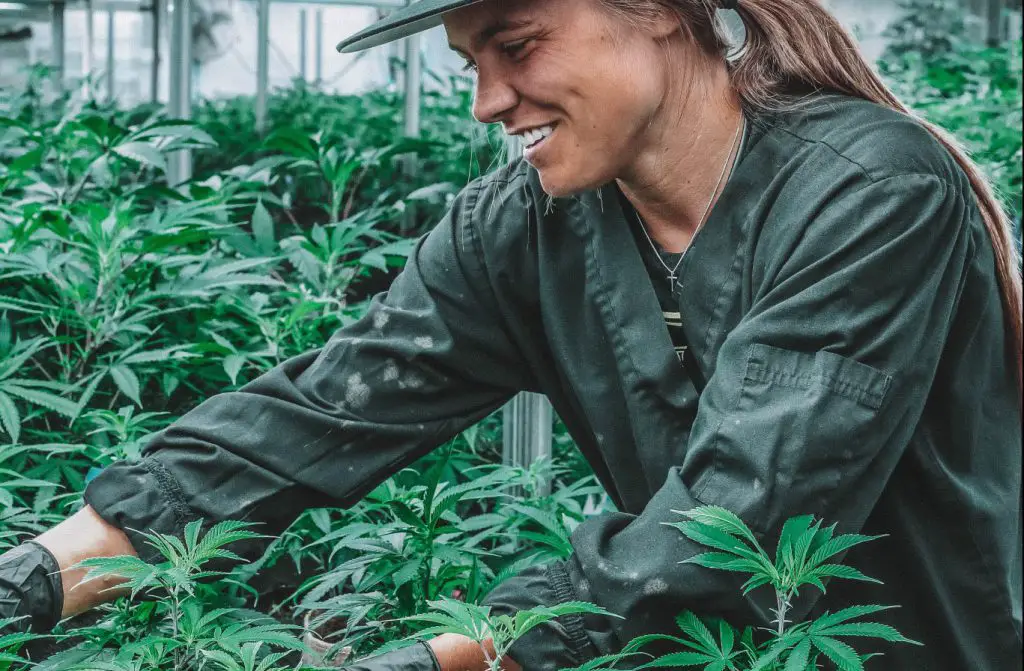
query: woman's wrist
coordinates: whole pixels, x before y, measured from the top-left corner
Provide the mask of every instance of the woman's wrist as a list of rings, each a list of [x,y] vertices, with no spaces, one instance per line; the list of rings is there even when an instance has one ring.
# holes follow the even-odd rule
[[[489,668],[487,664],[487,656],[493,658],[494,650],[490,640],[484,642],[484,647],[470,638],[454,634],[446,634],[427,642],[438,661],[441,671],[485,671]],[[522,671],[518,664],[506,657],[502,662],[502,670],[507,671]]]
[[[115,597],[122,592],[112,589],[124,579],[109,577],[81,584],[86,571],[82,569],[70,570],[70,567],[87,558],[123,555],[137,555],[124,532],[106,522],[91,508],[87,506],[33,540],[46,548],[59,565],[63,586],[63,605],[61,618],[77,614]]]

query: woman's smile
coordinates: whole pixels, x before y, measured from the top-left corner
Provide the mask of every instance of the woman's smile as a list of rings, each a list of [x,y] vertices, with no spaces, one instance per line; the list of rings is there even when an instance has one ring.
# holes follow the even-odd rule
[[[556,124],[550,124],[537,129],[527,131],[519,136],[523,145],[523,155],[526,161],[530,163],[536,167],[536,160],[540,152],[546,148],[551,144],[551,138],[554,134],[556,130]]]

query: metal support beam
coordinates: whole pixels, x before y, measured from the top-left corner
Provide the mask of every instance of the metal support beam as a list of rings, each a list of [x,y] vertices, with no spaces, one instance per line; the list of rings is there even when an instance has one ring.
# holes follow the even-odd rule
[[[65,3],[60,0],[55,0],[50,4],[51,18],[51,64],[54,70],[54,84],[58,94],[64,91],[65,58]]]
[[[553,410],[545,395],[529,392],[523,392],[514,397],[503,409],[503,462],[509,465],[527,467],[539,459],[551,459],[552,445]],[[550,482],[545,482],[541,494],[550,491]]]
[[[323,60],[323,13],[321,9],[317,9],[315,13],[315,32],[314,36],[315,64],[314,75],[317,86],[320,86],[323,80],[323,74],[322,70]]]
[[[85,98],[88,99],[92,97],[92,83],[94,66],[93,63],[93,54],[95,41],[94,26],[94,15],[93,4],[91,0],[86,0],[85,9],[85,36],[82,57],[82,91]]]
[[[303,8],[299,12],[299,75],[304,84],[307,80],[307,21],[307,10]]]
[[[155,103],[159,101],[160,68],[162,63],[161,50],[162,34],[164,30],[164,21],[166,5],[166,0],[152,0],[150,11],[152,51],[152,57],[150,67],[150,92],[151,102]]]
[[[1003,17],[1004,8],[1003,4],[1004,0],[988,0],[986,8],[986,20],[987,26],[986,35],[988,44],[992,46],[996,46],[1002,42],[1004,38],[1004,29]]]
[[[269,28],[270,0],[259,0],[258,11],[257,42],[257,72],[255,114],[255,123],[257,134],[265,132],[267,124],[267,94],[269,75]]]
[[[116,23],[116,14],[115,10],[111,9],[107,11],[107,34],[106,65],[107,89],[108,101],[112,104],[116,99],[115,59],[116,53],[115,29]]]
[[[405,137],[418,137],[420,130],[421,70],[420,65],[420,36],[416,34],[404,39],[404,68],[402,84],[404,93],[403,120],[403,133]],[[413,203],[406,203],[401,226],[403,232],[411,233],[416,226],[416,209]],[[403,169],[406,176],[412,178],[418,170],[416,154],[408,154],[403,157]]]
[[[170,7],[170,27],[171,31],[170,50],[169,104],[168,111],[171,118],[190,119],[192,98],[191,75],[192,48],[191,41],[191,0],[172,0]],[[171,153],[168,169],[168,181],[171,186],[176,186],[190,179],[192,171],[191,153],[186,150]]]
[[[405,39],[404,107],[404,134],[408,137],[418,136],[420,129],[420,114],[422,78],[420,52],[421,36],[417,33]]]

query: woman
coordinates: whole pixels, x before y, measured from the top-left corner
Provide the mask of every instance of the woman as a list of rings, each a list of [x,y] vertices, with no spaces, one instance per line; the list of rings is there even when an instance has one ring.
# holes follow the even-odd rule
[[[468,186],[363,320],[338,332],[322,350],[293,358],[240,390],[211,398],[154,439],[142,461],[111,466],[86,489],[87,508],[7,559],[10,598],[43,627],[96,601],[95,588],[67,591],[78,575],[46,580],[46,569],[100,554],[147,551],[135,529],[177,532],[192,517],[260,519],[279,532],[306,506],[352,504],[375,484],[527,388],[546,392],[621,511],[587,521],[574,533],[571,559],[528,571],[500,586],[487,600],[499,613],[575,599],[593,601],[624,619],[569,617],[531,633],[513,648],[507,668],[559,669],[617,649],[637,634],[672,629],[672,617],[683,608],[763,625],[771,618],[758,592],[743,598],[730,576],[677,562],[701,550],[663,523],[699,503],[728,507],[769,539],[789,516],[810,512],[849,531],[890,536],[850,552],[846,561],[886,584],[831,585],[826,596],[808,595],[794,619],[855,603],[900,603],[885,620],[925,646],[887,648],[885,668],[962,671],[1018,668],[1021,645],[1020,493],[1021,287],[1008,224],[980,173],[944,135],[910,115],[870,70],[832,16],[812,0],[741,0],[733,6],[746,26],[746,47],[729,63],[718,10],[709,0],[424,0],[341,44],[343,50],[369,47],[443,21],[452,46],[477,74],[474,116],[522,139],[524,158]],[[481,651],[455,636],[365,662],[362,669],[480,669]]]

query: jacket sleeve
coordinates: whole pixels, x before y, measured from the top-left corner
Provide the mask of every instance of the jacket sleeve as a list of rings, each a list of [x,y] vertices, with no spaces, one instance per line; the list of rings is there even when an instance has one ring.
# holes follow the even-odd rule
[[[734,622],[765,625],[771,616],[758,590],[743,598],[740,575],[678,563],[705,550],[663,523],[683,520],[675,511],[717,504],[736,513],[758,533],[771,540],[790,516],[808,513],[837,524],[843,534],[860,530],[917,427],[957,305],[973,247],[969,220],[980,215],[961,190],[932,176],[906,174],[847,189],[802,225],[791,221],[783,233],[764,230],[752,273],[750,308],[722,343],[700,402],[683,461],[666,473],[663,485],[639,516],[615,513],[588,520],[572,536],[573,553],[567,561],[534,570],[497,588],[487,600],[499,612],[572,599],[590,600],[624,619],[568,617],[535,631],[513,648],[511,655],[528,671],[552,670],[579,664],[600,653],[615,652],[639,633],[675,630],[671,620],[685,607]],[[794,615],[809,612],[816,590]]]
[[[321,349],[293,357],[237,390],[212,396],[154,437],[139,461],[114,463],[88,485],[84,498],[104,520],[126,531],[139,555],[152,562],[156,557],[138,531],[179,534],[187,522],[200,517],[209,522],[238,518],[260,522],[259,532],[278,535],[306,508],[325,505],[350,506],[387,477],[493,411],[518,390],[530,386],[517,349],[503,327],[482,266],[477,216],[488,213],[486,184],[478,181],[465,188],[439,225],[421,240],[387,293],[375,297],[363,319],[336,332]]]

